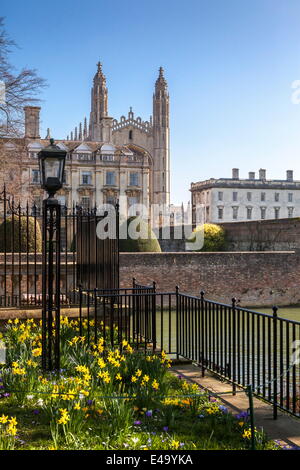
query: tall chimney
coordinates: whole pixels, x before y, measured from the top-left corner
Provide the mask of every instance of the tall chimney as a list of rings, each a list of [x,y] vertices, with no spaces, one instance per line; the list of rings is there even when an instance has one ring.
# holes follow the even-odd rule
[[[259,172],[259,179],[262,180],[266,180],[266,170],[264,169],[260,169]]]
[[[293,170],[287,170],[286,173],[286,180],[289,181],[293,181]]]
[[[251,180],[255,180],[255,172],[249,172],[249,178],[247,179]]]
[[[25,118],[25,137],[36,139],[36,138],[40,138],[40,128],[39,130],[40,124],[40,107],[30,106],[26,106],[25,108],[24,106]]]
[[[237,168],[233,168],[232,171],[232,179],[239,179],[239,169]]]

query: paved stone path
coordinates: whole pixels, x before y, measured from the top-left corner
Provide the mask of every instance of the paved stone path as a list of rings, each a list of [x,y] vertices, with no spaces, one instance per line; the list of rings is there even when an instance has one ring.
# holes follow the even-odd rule
[[[278,411],[278,420],[273,420],[273,410],[272,406],[258,399],[254,398],[254,412],[255,426],[258,428],[263,428],[270,439],[277,440],[284,445],[295,445],[300,447],[300,420],[282,412]],[[231,384],[223,382],[207,371],[204,378],[201,375],[201,369],[191,364],[185,365],[174,365],[170,370],[177,375],[179,375],[192,382],[196,383],[210,391],[217,394],[223,392],[227,392],[232,390]],[[235,414],[242,411],[246,411],[249,407],[249,401],[246,393],[238,393],[235,395],[220,395],[220,399],[229,410]]]

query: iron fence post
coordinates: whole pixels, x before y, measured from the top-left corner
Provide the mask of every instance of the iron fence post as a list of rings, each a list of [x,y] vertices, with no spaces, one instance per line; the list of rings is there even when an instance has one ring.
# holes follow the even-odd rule
[[[204,350],[204,297],[205,293],[202,289],[200,293],[200,298],[201,298],[200,302],[201,308],[200,306],[201,316],[201,353],[200,351],[201,357],[201,361],[202,377],[206,376],[205,375],[205,369]],[[199,325],[200,327],[200,323],[199,321]]]
[[[175,289],[176,295],[176,357],[178,361],[179,359],[179,288],[177,285]]]
[[[277,419],[277,410],[278,412],[277,405],[277,315],[278,307],[274,306],[273,307],[273,416],[274,420]],[[286,392],[289,393],[289,391]]]
[[[83,336],[82,327],[82,303],[83,299],[82,292],[82,286],[83,285],[79,284],[79,330],[80,336]]]
[[[232,298],[232,347],[231,352],[232,360],[231,358],[232,368],[232,391],[234,396],[236,393],[236,298]]]
[[[157,282],[153,281],[153,286],[152,305],[152,338],[153,348],[153,352],[155,352],[156,348],[156,341],[157,343],[156,336],[156,283]]]
[[[7,222],[6,224],[7,210],[6,187],[4,184],[3,196],[4,208],[3,206],[4,214],[3,220],[4,224],[4,305],[6,308],[7,304]],[[12,248],[11,250],[13,255],[14,249],[14,237],[13,235],[12,244]],[[12,218],[13,224],[12,222],[12,231],[14,231],[14,222]],[[12,276],[12,288],[14,283],[14,278]],[[21,305],[21,298],[19,298],[20,307]],[[13,211],[12,216],[13,217],[14,212]]]
[[[44,199],[43,203],[43,207],[42,234],[42,366],[43,370],[47,370],[47,308],[47,297],[46,299],[47,291],[47,273],[46,269],[47,265],[47,213],[46,202]]]
[[[110,319],[110,335],[111,347],[114,347],[114,307],[115,299],[113,294],[110,298]]]

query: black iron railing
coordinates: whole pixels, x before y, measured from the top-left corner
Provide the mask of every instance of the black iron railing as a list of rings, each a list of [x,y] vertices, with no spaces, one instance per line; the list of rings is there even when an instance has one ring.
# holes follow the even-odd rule
[[[9,197],[4,189],[0,194],[0,307],[22,307],[26,308],[41,307],[42,301],[42,211],[32,203],[22,204]],[[98,240],[96,234],[96,226],[100,219],[95,210],[85,211],[78,207],[69,208],[63,207],[61,212],[60,301],[62,305],[79,306],[79,284],[89,287],[119,287],[119,264],[118,233],[116,239]],[[116,210],[116,225],[118,228],[118,210]]]
[[[199,297],[180,292],[178,288],[173,292],[158,292],[155,285],[140,285],[135,280],[131,289],[95,290],[81,290],[80,315],[80,325],[85,321],[90,325],[93,320],[93,328],[89,326],[89,339],[94,339],[103,335],[106,341],[112,341],[107,336],[107,331],[111,332],[115,328],[118,332],[118,341],[124,338],[131,343],[134,348],[157,351],[163,350],[174,358],[190,360],[198,364],[203,375],[207,370],[232,383],[234,394],[237,386],[245,388],[251,385],[255,394],[273,405],[275,418],[278,408],[300,417],[300,368],[296,358],[300,343],[300,323],[278,317],[276,306],[272,316],[240,307],[233,298],[230,305],[215,302],[205,299],[203,291]]]
[[[234,393],[237,386],[246,387],[251,384],[255,394],[273,404],[275,418],[278,408],[300,417],[300,370],[298,356],[300,341],[300,322],[285,319],[278,316],[277,307],[273,307],[273,316],[246,309],[237,305],[234,298],[230,306],[205,299],[203,291],[199,298],[177,292],[177,355],[195,361],[201,366],[203,375],[206,369],[215,373],[219,376],[232,382]]]
[[[100,335],[106,339],[106,329],[118,331],[118,339],[123,338],[132,344],[134,348],[157,351],[162,350],[172,355],[176,354],[176,343],[174,333],[176,326],[176,319],[174,309],[176,298],[175,293],[157,293],[155,283],[149,286],[134,283],[134,287],[117,289],[80,289],[79,322],[81,333],[83,329],[83,324],[87,325],[87,339],[95,341]]]

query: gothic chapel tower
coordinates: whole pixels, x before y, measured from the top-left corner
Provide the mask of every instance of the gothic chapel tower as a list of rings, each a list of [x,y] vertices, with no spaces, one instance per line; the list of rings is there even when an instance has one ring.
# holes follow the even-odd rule
[[[81,126],[79,134],[87,141],[101,142],[110,143],[114,145],[131,145],[139,147],[144,154],[148,153],[151,162],[150,169],[150,176],[148,186],[149,200],[151,204],[170,205],[170,160],[169,137],[169,97],[167,81],[164,76],[164,71],[161,66],[159,70],[159,75],[155,83],[155,88],[153,96],[153,115],[149,121],[144,121],[139,117],[135,118],[131,108],[127,118],[121,115],[120,122],[108,116],[108,91],[105,78],[100,61],[97,65],[97,71],[94,77],[91,92],[91,107],[89,127],[88,133],[85,124],[83,128]],[[132,173],[135,167],[132,166]]]
[[[153,158],[154,162],[153,175],[153,202],[156,203],[169,205],[170,201],[170,160],[169,137],[169,96],[167,83],[164,76],[164,71],[162,67],[159,68],[159,76],[155,84],[155,91],[153,97]]]
[[[109,142],[111,139],[111,122],[109,122],[113,119],[108,117],[108,91],[106,85],[106,78],[102,70],[102,64],[99,62],[97,65],[97,71],[94,77],[93,82],[93,86],[91,92],[91,102],[90,125],[90,130],[89,130],[91,141],[102,141]]]

